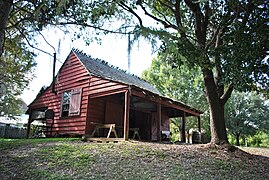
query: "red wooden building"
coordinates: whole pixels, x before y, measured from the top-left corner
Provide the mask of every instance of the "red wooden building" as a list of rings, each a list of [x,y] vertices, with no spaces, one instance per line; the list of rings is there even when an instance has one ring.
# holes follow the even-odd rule
[[[170,123],[169,118],[178,117],[182,117],[182,133],[185,133],[185,118],[188,116],[198,116],[198,128],[200,129],[200,116],[201,112],[182,103],[163,96],[152,85],[136,76],[128,74],[124,71],[109,65],[104,61],[98,59],[94,59],[87,55],[76,50],[72,50],[60,69],[55,79],[55,83],[38,94],[36,98],[28,107],[29,118],[28,129],[33,121],[42,116],[47,128],[46,135],[66,134],[87,135],[94,139],[103,137],[110,138],[117,138],[117,140],[128,140],[129,133],[139,133],[141,139],[153,141],[160,140],[162,131],[169,131],[170,127]],[[44,114],[48,114],[45,118]]]

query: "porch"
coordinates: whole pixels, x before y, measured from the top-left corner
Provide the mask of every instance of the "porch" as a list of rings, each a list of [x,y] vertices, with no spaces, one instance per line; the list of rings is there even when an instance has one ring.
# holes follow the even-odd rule
[[[133,139],[145,141],[162,141],[162,131],[170,131],[170,118],[179,117],[182,119],[181,134],[184,134],[183,136],[182,142],[186,142],[185,136],[185,123],[188,116],[197,116],[198,129],[201,131],[200,118],[200,114],[203,113],[181,103],[146,91],[142,91],[137,88],[133,87],[126,90],[106,94],[102,94],[91,96],[89,96],[86,129],[86,136],[88,141],[99,141],[103,142],[114,141],[124,141],[129,139]]]

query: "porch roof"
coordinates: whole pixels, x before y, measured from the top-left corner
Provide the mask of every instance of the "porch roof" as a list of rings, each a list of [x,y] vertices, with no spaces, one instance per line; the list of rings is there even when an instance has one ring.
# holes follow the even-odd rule
[[[164,96],[157,94],[155,94],[149,91],[142,90],[139,88],[135,86],[132,86],[132,95],[134,95],[154,102],[159,103],[164,106],[169,108],[172,109],[183,111],[187,113],[187,116],[198,116],[201,114],[203,114],[203,111],[201,111],[192,107],[181,102]]]

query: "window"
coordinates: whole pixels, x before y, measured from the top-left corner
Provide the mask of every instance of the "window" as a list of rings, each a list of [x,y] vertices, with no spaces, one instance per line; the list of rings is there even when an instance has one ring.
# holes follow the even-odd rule
[[[67,91],[63,93],[62,102],[62,117],[65,117],[69,115],[69,109],[70,103],[71,91]]]
[[[61,115],[62,117],[73,116],[79,115],[80,113],[81,97],[82,89],[80,88],[81,89],[76,89],[69,91],[64,92],[62,98]]]

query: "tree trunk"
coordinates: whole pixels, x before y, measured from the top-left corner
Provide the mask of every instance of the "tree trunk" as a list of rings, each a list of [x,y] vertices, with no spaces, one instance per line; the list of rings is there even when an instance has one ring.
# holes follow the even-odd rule
[[[4,43],[5,33],[7,27],[9,14],[10,13],[13,2],[13,0],[0,0],[0,58],[3,52],[3,47]]]
[[[214,76],[212,70],[210,70],[206,68],[203,69],[203,74],[207,99],[209,105],[210,113],[210,119],[211,139],[211,143],[217,144],[220,145],[225,144],[229,144],[228,141],[224,118],[224,103],[220,98],[218,92],[217,87],[214,80]]]
[[[236,146],[240,146],[240,144],[239,140],[240,134],[236,134]]]

